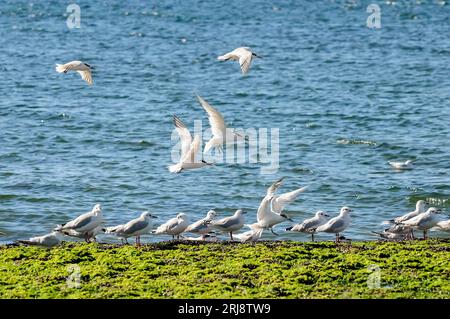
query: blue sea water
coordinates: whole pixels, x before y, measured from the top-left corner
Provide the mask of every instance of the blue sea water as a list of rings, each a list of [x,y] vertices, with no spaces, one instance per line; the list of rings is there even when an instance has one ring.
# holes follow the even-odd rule
[[[247,222],[256,221],[256,210],[269,185],[282,176],[287,177],[280,193],[307,185],[308,189],[296,202],[286,208],[286,213],[298,222],[320,209],[336,214],[342,205],[353,207],[352,223],[345,236],[360,240],[374,239],[369,231],[383,229],[382,221],[413,210],[417,199],[427,199],[434,205],[448,210],[450,188],[450,6],[443,1],[135,1],[19,1],[5,0],[0,2],[0,231],[5,232],[2,243],[48,232],[55,226],[91,209],[95,203],[101,203],[108,226],[123,223],[147,210],[159,216],[156,225],[183,211],[196,220],[213,208],[226,217],[239,207],[248,211]],[[173,145],[171,115],[176,114],[193,130],[194,120],[201,120],[207,128],[207,116],[195,99],[197,92],[221,111],[230,127],[279,128],[279,170],[272,174],[261,174],[263,163],[223,164],[175,175],[168,172]],[[237,62],[218,63],[216,57],[240,46],[248,46],[264,58],[254,61],[247,77],[241,76]],[[93,87],[86,85],[77,74],[57,74],[54,65],[79,59],[95,66]],[[366,7],[376,2],[381,8],[381,29],[368,29]],[[66,8],[69,3],[79,4],[81,11],[80,28],[68,29]],[[280,236],[264,233],[263,239],[309,240],[308,236],[283,232],[288,222],[274,227]],[[415,169],[396,173],[386,161],[416,159]],[[163,236],[147,236],[147,242],[169,239]],[[317,239],[333,239],[332,235],[324,234]],[[432,236],[449,236],[433,232]]]

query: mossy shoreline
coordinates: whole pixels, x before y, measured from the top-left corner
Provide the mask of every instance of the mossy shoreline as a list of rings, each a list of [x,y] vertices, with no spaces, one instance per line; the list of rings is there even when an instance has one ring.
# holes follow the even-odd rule
[[[283,241],[258,242],[250,244],[230,243],[166,242],[144,245],[139,249],[130,244],[124,246],[104,244],[66,243],[50,250],[33,247],[13,246],[0,246],[0,298],[446,298],[450,298],[450,240],[428,240],[401,242],[356,242],[337,245],[331,242],[306,243]]]

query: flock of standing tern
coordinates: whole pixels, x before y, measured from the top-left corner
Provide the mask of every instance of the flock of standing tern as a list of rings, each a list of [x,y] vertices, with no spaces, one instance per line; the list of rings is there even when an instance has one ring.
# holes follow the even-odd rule
[[[272,184],[268,189],[257,210],[257,222],[252,224],[245,224],[245,211],[239,209],[231,216],[216,220],[218,214],[213,210],[208,211],[204,218],[192,223],[188,215],[182,213],[162,224],[153,231],[153,219],[158,217],[149,212],[144,212],[138,217],[124,224],[105,228],[101,205],[97,203],[92,210],[64,224],[58,226],[49,234],[24,240],[17,241],[17,243],[47,247],[53,247],[60,244],[62,235],[81,238],[87,242],[96,241],[96,235],[103,233],[115,235],[124,243],[131,237],[135,237],[137,246],[141,245],[140,236],[148,234],[166,234],[178,239],[212,241],[218,240],[217,232],[228,233],[232,241],[251,242],[260,239],[264,230],[268,230],[277,235],[273,230],[274,226],[280,223],[293,220],[283,213],[284,208],[295,200],[307,187],[303,187],[277,196],[276,192],[283,182],[283,177]],[[438,228],[444,231],[450,232],[450,220],[444,220],[440,217],[441,211],[433,207],[427,208],[427,202],[419,200],[414,211],[389,221],[393,225],[381,232],[372,232],[387,240],[397,240],[414,239],[414,230],[423,231],[423,238],[427,239],[427,231],[432,228]],[[346,238],[340,235],[350,225],[352,208],[342,207],[338,215],[332,218],[324,211],[317,211],[313,217],[293,226],[286,228],[286,231],[307,233],[311,235],[312,242],[315,234],[321,232],[335,234],[337,243]],[[197,134],[194,138],[181,120],[174,114],[173,122],[181,142],[181,155],[178,163],[167,168],[173,173],[179,173],[184,170],[201,168],[213,164],[196,160],[196,155],[200,147],[200,138]],[[197,95],[198,101],[207,113],[212,132],[212,137],[205,145],[204,154],[216,148],[221,152],[224,144],[235,143],[235,139],[244,138],[232,130],[228,130],[222,115],[204,99]],[[239,62],[242,74],[246,74],[249,70],[253,58],[259,56],[246,47],[241,47],[217,58],[221,61],[233,60]],[[63,65],[57,64],[56,71],[60,73],[65,73],[76,70],[89,85],[93,84],[91,71],[95,67],[80,61],[73,61]],[[388,162],[394,169],[412,169],[412,161],[403,162]],[[248,231],[241,233],[236,233],[244,227],[249,227]],[[199,237],[188,237],[187,233],[195,234]]]

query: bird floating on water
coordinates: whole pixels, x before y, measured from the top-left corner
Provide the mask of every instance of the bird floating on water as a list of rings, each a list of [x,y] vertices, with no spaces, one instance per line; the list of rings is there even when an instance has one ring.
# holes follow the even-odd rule
[[[404,162],[394,161],[388,161],[388,164],[393,168],[397,170],[408,170],[413,168],[413,160],[408,160]]]
[[[91,72],[94,68],[94,67],[88,64],[81,61],[72,61],[65,64],[56,64],[56,71],[59,73],[66,73],[69,71],[75,71],[77,72],[82,76],[80,77],[90,85],[92,85],[93,81]]]

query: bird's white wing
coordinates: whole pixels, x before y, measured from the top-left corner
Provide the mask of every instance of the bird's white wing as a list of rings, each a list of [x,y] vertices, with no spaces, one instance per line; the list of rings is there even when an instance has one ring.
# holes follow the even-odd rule
[[[201,97],[197,95],[197,98],[199,102],[204,109],[208,114],[210,126],[211,126],[212,134],[216,137],[225,138],[226,134],[226,125],[223,117],[219,111],[218,111],[213,107],[205,100]]]
[[[249,70],[253,56],[251,51],[246,50],[242,50],[239,55],[240,56],[239,61],[239,62],[241,69],[242,74],[247,74]]]
[[[268,188],[266,193],[266,197],[270,199],[273,198],[274,195],[277,189],[282,185],[284,178],[284,177],[276,181]]]
[[[181,162],[184,163],[194,163],[196,162],[195,157],[200,147],[200,139],[199,135],[196,135],[194,138],[193,142],[192,142],[188,151],[182,159]]]
[[[192,137],[189,131],[183,122],[175,115],[173,115],[173,123],[180,138],[181,144],[181,155],[180,159],[183,159],[189,150],[190,150],[192,141]]]
[[[87,70],[83,71],[76,71],[82,76],[80,77],[90,85],[94,84],[93,83],[92,76],[90,70]]]
[[[291,203],[303,192],[304,192],[307,187],[308,186],[306,186],[296,190],[276,196],[274,198],[272,202],[272,207],[275,212],[279,213],[283,210],[284,206],[285,206]]]

